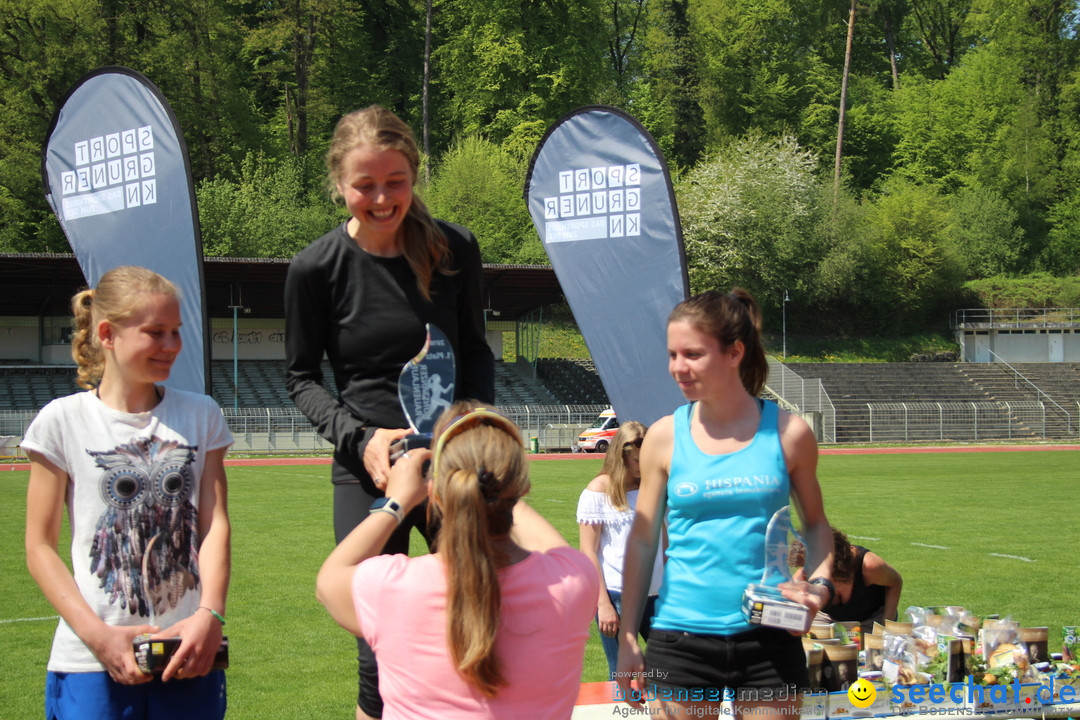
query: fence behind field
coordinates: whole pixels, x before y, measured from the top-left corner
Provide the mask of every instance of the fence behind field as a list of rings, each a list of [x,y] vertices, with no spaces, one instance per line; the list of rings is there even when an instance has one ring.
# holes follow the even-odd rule
[[[1035,440],[1076,438],[1076,431],[1067,415],[1063,418],[1056,403],[1051,406],[1039,401],[1025,402],[975,402],[953,403],[916,402],[908,403],[867,403],[870,413],[870,442],[911,442],[916,443],[940,441],[975,442],[995,440]]]
[[[770,355],[767,359],[769,368],[766,390],[776,396],[781,406],[804,417],[810,424],[819,442],[836,443],[836,411],[820,379],[814,378],[809,379],[801,377]]]
[[[318,434],[307,419],[296,408],[222,408],[223,413],[234,436],[233,452],[262,454],[327,453],[332,451],[332,445]],[[510,405],[498,408],[521,428],[523,442],[529,447],[535,437],[538,452],[571,451],[576,444],[579,432],[593,425],[600,412],[607,409],[607,405],[560,405],[554,406]],[[0,411],[0,456],[16,457],[20,452],[18,446],[28,426],[36,415],[36,411]]]
[[[1077,423],[1062,417],[1058,407],[1033,402],[979,402],[949,403],[925,402],[893,403],[868,403],[870,440],[875,443],[978,442],[1005,440],[1061,440],[1078,439]],[[259,454],[331,453],[332,445],[316,433],[307,419],[296,408],[226,409],[222,410],[235,437],[233,452]],[[572,451],[580,431],[592,425],[605,405],[517,406],[498,408],[521,428],[523,442],[530,448],[534,442],[539,453]],[[11,458],[24,456],[18,446],[27,427],[36,415],[35,411],[0,411],[0,457]],[[821,413],[824,442],[831,442],[832,417]],[[1080,403],[1066,409],[1080,416]]]

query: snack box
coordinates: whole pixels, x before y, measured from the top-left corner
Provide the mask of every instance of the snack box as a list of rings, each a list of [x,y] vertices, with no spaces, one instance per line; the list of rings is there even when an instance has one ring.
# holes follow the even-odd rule
[[[861,674],[861,679],[867,680],[874,686],[876,693],[874,701],[867,707],[862,709],[856,708],[853,712],[853,717],[879,717],[895,715],[896,711],[892,703],[890,689],[886,684],[881,672],[866,672]]]
[[[1080,702],[1080,677],[1065,678],[1057,677],[1053,677],[1053,703],[1076,703]],[[1062,689],[1069,688],[1065,693],[1064,700],[1062,697]]]
[[[1075,661],[1080,660],[1080,626],[1063,626],[1063,640],[1062,659],[1065,661]]]
[[[865,710],[857,708],[852,704],[847,690],[831,692],[827,694],[827,712],[829,720],[843,720],[854,717],[868,717],[868,714],[863,714]],[[861,715],[854,715],[857,711]]]
[[[802,695],[802,701],[801,712],[799,716],[800,720],[825,720],[827,717],[828,705],[828,694],[821,692],[817,693],[809,692]]]
[[[895,709],[891,703],[890,695],[880,673],[868,673],[859,677],[873,684],[876,694],[873,702],[868,707],[858,707],[851,702],[848,688],[841,691],[829,693],[828,698],[828,714],[830,720],[844,720],[848,718],[865,718],[890,716],[896,714]]]

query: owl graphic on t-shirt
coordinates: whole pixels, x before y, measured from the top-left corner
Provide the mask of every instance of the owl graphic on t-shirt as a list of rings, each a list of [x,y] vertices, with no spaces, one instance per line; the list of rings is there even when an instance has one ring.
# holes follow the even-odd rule
[[[101,470],[100,491],[107,508],[98,520],[90,552],[91,570],[100,580],[100,588],[107,594],[110,604],[117,603],[134,615],[149,617],[162,614],[176,607],[185,593],[198,585],[197,551],[198,541],[198,510],[191,501],[197,484],[192,468],[197,448],[152,436],[118,446],[108,451],[87,451]]]

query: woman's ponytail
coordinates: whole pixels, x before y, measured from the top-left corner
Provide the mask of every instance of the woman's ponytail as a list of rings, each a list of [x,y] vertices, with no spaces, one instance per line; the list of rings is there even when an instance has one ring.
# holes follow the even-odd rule
[[[497,573],[500,557],[491,540],[488,506],[481,493],[478,473],[457,469],[446,481],[444,493],[440,498],[443,512],[439,546],[447,565],[447,620],[448,644],[452,660],[462,677],[487,697],[492,697],[505,682],[494,650],[500,614],[501,600]]]
[[[71,355],[78,367],[76,381],[79,386],[91,390],[99,383],[104,367],[104,360],[99,346],[94,343],[93,302],[95,291],[87,288],[72,297],[73,333],[71,339]]]

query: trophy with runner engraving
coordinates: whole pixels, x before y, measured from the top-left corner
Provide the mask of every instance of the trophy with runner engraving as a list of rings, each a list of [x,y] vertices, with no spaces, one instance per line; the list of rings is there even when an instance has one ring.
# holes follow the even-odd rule
[[[456,365],[452,346],[447,336],[437,327],[429,323],[426,327],[427,338],[419,353],[406,364],[400,374],[398,388],[399,401],[413,433],[393,443],[390,449],[392,462],[411,449],[430,448],[435,422],[444,410],[452,405],[454,394]]]
[[[794,534],[790,517],[790,506],[784,506],[772,516],[767,526],[765,536],[765,566],[760,583],[750,583],[744,592],[742,610],[750,623],[787,630],[804,631],[808,628],[811,620],[810,611],[806,605],[785,598],[776,585],[792,579],[788,562],[788,532]]]

